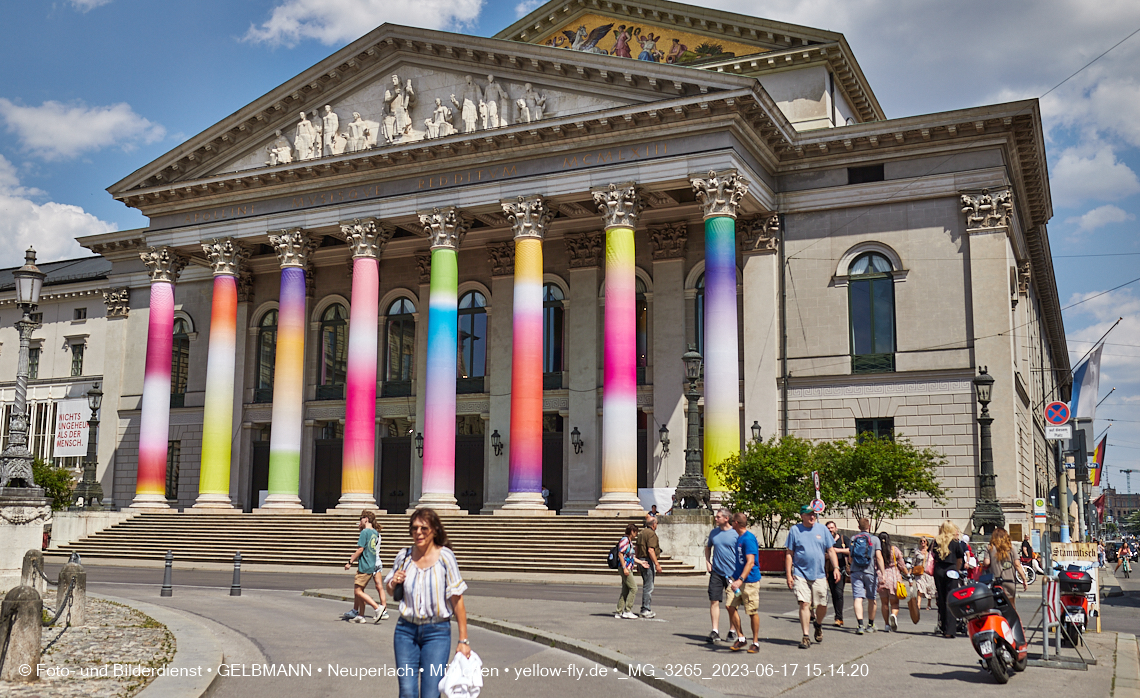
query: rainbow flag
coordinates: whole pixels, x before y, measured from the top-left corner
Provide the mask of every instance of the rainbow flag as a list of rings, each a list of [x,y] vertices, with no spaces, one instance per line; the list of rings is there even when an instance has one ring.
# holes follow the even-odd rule
[[[1107,436],[1106,434],[1097,445],[1094,454],[1095,468],[1094,466],[1091,482],[1092,486],[1100,486],[1104,463]]]

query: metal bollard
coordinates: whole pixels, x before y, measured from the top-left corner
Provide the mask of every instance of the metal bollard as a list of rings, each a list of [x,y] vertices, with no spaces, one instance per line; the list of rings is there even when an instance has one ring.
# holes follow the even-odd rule
[[[61,570],[58,577],[57,602],[56,609],[62,608],[65,601],[68,589],[72,587],[72,580],[75,580],[71,593],[70,626],[84,626],[86,622],[86,571],[81,565],[69,562]],[[64,613],[61,617],[61,621],[68,622],[68,614]]]
[[[21,582],[21,586],[29,586],[37,590],[42,596],[46,591],[45,583],[38,570],[42,571],[44,567],[42,551],[33,549],[27,551],[24,556],[22,565]]]
[[[234,557],[234,564],[233,579],[230,591],[230,596],[241,596],[240,572],[241,568],[241,556],[240,551],[236,551]]]
[[[11,622],[11,629],[0,667],[0,681],[31,682],[38,679],[36,668],[41,658],[43,601],[40,595],[34,588],[27,586],[20,586],[8,592],[3,601],[0,613],[0,627],[6,632]]]
[[[165,567],[163,585],[160,594],[161,597],[171,597],[173,592],[172,585],[172,572],[173,554],[171,550],[168,550],[165,557]]]

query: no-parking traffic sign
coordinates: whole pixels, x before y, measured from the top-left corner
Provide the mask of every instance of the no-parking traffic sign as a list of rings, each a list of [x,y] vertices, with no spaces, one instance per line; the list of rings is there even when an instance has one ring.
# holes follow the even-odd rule
[[[1065,402],[1054,401],[1045,406],[1044,415],[1046,422],[1051,425],[1058,426],[1066,424],[1070,418],[1070,408]]]

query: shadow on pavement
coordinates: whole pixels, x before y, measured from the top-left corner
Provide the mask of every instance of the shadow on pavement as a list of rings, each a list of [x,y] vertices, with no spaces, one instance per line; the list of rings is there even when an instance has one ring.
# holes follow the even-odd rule
[[[910,675],[917,679],[930,679],[948,681],[959,681],[973,684],[994,683],[993,679],[987,674],[980,670],[968,671],[960,669],[940,674],[915,672]]]

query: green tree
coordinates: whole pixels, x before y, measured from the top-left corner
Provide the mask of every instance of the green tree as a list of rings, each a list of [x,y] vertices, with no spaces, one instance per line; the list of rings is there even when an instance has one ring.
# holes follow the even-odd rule
[[[817,449],[817,457],[828,476],[843,484],[834,488],[838,495],[834,503],[839,507],[848,510],[856,518],[868,517],[872,523],[872,530],[878,530],[884,519],[904,516],[917,508],[917,497],[925,496],[940,504],[945,503],[946,493],[939,480],[938,473],[947,460],[938,452],[928,448],[920,448],[900,436],[879,438],[867,432],[853,443],[844,441],[828,444]]]
[[[53,499],[52,510],[61,510],[70,505],[75,482],[71,472],[65,467],[58,467],[45,461],[40,458],[36,458],[33,463],[33,477],[37,486],[42,487],[45,491],[45,495]]]

